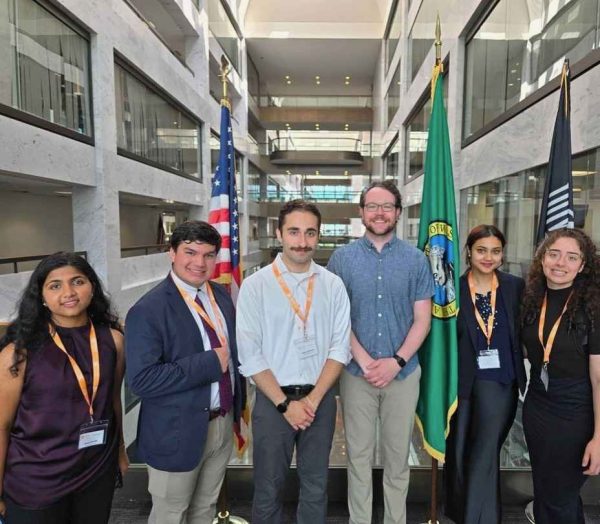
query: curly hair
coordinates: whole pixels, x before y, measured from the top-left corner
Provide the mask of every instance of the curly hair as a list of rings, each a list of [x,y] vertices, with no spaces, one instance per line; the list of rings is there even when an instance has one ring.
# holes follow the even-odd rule
[[[13,363],[10,367],[10,371],[13,376],[18,376],[19,367],[27,358],[28,354],[37,351],[42,345],[50,340],[48,325],[52,323],[50,311],[43,304],[42,289],[49,273],[62,267],[71,266],[82,272],[89,280],[94,292],[90,303],[87,309],[87,314],[96,326],[103,325],[122,331],[117,316],[112,310],[109,299],[104,292],[99,278],[88,262],[80,256],[65,252],[58,252],[43,258],[33,272],[18,304],[17,316],[9,325],[5,334],[0,340],[0,351],[13,342],[15,350]]]
[[[583,257],[584,266],[581,272],[577,274],[573,284],[573,295],[567,307],[566,315],[570,324],[574,322],[576,313],[583,313],[588,320],[593,331],[594,327],[595,316],[600,309],[600,258],[597,252],[597,247],[589,236],[580,229],[560,229],[550,233],[537,249],[529,271],[523,301],[521,320],[523,325],[529,325],[534,323],[539,314],[547,286],[546,278],[543,271],[542,261],[548,249],[560,238],[572,238],[577,242]]]

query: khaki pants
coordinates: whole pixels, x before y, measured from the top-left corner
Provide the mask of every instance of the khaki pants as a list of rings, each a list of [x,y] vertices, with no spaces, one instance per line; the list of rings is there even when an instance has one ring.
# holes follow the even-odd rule
[[[149,482],[148,490],[152,496],[152,509],[148,520],[148,524],[208,524],[212,522],[216,512],[216,503],[228,463],[230,459],[233,447],[232,412],[226,416],[217,418],[209,422],[207,438],[203,454],[199,464],[196,468],[188,472],[170,472],[158,470],[148,466]]]
[[[419,394],[420,366],[413,373],[403,380],[394,380],[382,389],[373,387],[362,377],[356,377],[344,370],[341,379],[341,395],[348,459],[348,501],[351,524],[371,524],[372,512],[372,470],[375,451],[377,419],[381,421],[380,438],[383,464],[384,516],[384,524],[406,524],[406,498],[408,490],[410,470],[408,464],[408,459],[416,406]]]

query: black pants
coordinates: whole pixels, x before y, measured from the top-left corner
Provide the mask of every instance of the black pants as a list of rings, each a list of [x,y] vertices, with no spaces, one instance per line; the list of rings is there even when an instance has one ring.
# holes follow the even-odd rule
[[[501,524],[501,510],[499,472],[499,456],[501,448],[513,423],[517,407],[518,395],[516,383],[506,385],[498,382],[485,380],[475,380],[471,397],[467,399],[459,399],[457,412],[451,423],[451,429],[448,441],[444,474],[446,503],[445,509],[446,515],[459,524]]]
[[[589,379],[550,379],[549,390],[545,391],[537,373],[532,371],[530,383],[523,410],[523,420],[524,432],[530,455],[534,488],[534,513],[536,524],[581,524],[585,522],[582,503],[579,492],[588,477],[583,474],[581,463],[586,445],[592,437],[594,429],[594,418],[591,385]]]
[[[257,390],[255,406],[252,413],[254,444],[253,450],[254,474],[254,491],[252,517],[252,524],[279,524],[283,522],[283,491],[295,447],[297,470],[300,486],[296,519],[297,524],[324,524],[326,520],[327,504],[327,487],[329,458],[335,426],[336,410],[336,400],[331,388],[319,405],[315,419],[309,428],[303,431],[295,431],[278,411],[270,400]]]
[[[51,506],[41,509],[28,509],[15,504],[8,496],[6,500],[7,510],[6,516],[7,524],[107,524],[109,520],[116,479],[116,465],[110,468],[97,479],[83,489],[68,495]]]

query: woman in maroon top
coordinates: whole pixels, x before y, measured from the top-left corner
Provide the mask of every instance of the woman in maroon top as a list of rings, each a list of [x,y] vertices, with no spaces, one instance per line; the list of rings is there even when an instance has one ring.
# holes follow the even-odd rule
[[[84,258],[68,253],[57,253],[42,260],[33,273],[20,301],[17,318],[9,325],[7,333],[0,341],[0,513],[11,524],[104,524],[108,522],[117,472],[125,473],[128,465],[122,434],[122,413],[120,394],[124,368],[123,336],[96,274]]]
[[[530,455],[534,488],[534,514],[536,524],[584,524],[584,518],[580,490],[588,475],[597,475],[600,471],[600,262],[594,242],[582,231],[575,229],[561,229],[551,233],[538,248],[529,273],[523,301],[521,337],[531,364],[530,381],[523,409],[523,427]]]

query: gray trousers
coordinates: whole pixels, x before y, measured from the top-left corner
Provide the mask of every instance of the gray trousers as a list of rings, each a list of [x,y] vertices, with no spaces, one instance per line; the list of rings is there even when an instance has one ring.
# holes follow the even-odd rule
[[[252,516],[252,524],[278,524],[283,522],[283,490],[295,447],[297,468],[300,486],[296,523],[301,524],[325,524],[327,508],[327,486],[329,458],[335,426],[336,408],[335,396],[331,390],[324,396],[312,425],[304,431],[295,431],[269,399],[257,390],[256,403],[252,413],[252,424],[254,439],[253,457],[254,469],[254,494]]]

